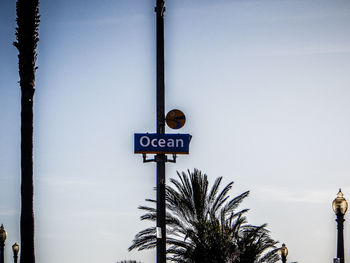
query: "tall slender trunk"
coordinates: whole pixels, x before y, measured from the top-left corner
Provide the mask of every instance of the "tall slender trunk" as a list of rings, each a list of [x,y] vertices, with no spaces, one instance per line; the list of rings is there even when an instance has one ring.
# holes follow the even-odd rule
[[[21,246],[21,252],[20,263],[35,263],[34,236],[34,219],[33,196],[34,192],[33,179],[33,102],[35,81],[36,61],[36,49],[38,41],[39,9],[39,0],[18,0],[16,8],[17,12],[17,20],[16,37],[17,41],[13,43],[18,49],[20,83],[22,96],[21,101],[21,213],[20,224]]]

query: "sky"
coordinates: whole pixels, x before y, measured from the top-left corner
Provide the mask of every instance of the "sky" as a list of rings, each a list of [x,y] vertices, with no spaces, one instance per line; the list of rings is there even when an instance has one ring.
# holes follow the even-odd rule
[[[250,189],[250,196],[242,203],[241,208],[249,208],[248,222],[258,225],[266,223],[274,239],[286,244],[289,250],[288,262],[329,263],[336,257],[336,221],[331,205],[340,187],[346,198],[350,199],[350,1],[344,0],[166,0],[165,33],[166,110],[179,109],[186,114],[186,125],[178,132],[167,128],[166,133],[191,133],[190,154],[178,156],[177,163],[166,164],[166,178],[176,178],[176,172],[197,168],[208,175],[210,182],[223,175],[224,184],[235,181],[231,197]],[[139,219],[143,213],[136,208],[147,198],[155,198],[155,163],[142,163],[142,156],[133,153],[133,133],[156,132],[155,84],[156,76],[154,0],[61,0],[57,1],[41,1],[36,87],[34,102],[34,128],[35,238],[37,262],[56,263],[114,263],[119,260],[133,259],[147,263],[155,262],[155,251],[127,251],[136,232],[152,225]],[[1,0],[0,7],[0,220],[9,234],[5,249],[7,262],[12,262],[11,245],[19,241],[20,193],[20,94],[16,48],[11,44],[15,39],[15,1]],[[350,257],[350,219],[345,215],[345,258]]]

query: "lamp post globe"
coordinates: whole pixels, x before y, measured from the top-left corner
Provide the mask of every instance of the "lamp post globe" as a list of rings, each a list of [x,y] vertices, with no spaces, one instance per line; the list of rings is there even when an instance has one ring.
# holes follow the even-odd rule
[[[343,192],[342,194],[341,189],[340,188],[336,198],[333,200],[332,205],[333,210],[336,215],[337,229],[337,258],[341,259],[340,260],[340,263],[344,263],[345,262],[344,255],[344,234],[343,236],[344,220],[345,222],[344,216],[348,208],[348,203],[344,197],[343,196]]]
[[[1,259],[0,263],[4,263],[4,251],[5,241],[7,237],[7,234],[4,228],[3,223],[0,227],[0,254],[1,252],[0,261]]]
[[[14,263],[17,263],[18,259],[19,247],[20,246],[16,243],[12,245],[13,256],[14,258]]]
[[[288,249],[284,243],[283,243],[281,248],[280,249],[281,258],[283,263],[286,263],[286,261],[288,253]]]
[[[332,204],[333,210],[334,211],[336,215],[340,213],[344,216],[348,208],[348,203],[344,197],[342,196],[344,196],[340,188],[336,198],[334,199]]]

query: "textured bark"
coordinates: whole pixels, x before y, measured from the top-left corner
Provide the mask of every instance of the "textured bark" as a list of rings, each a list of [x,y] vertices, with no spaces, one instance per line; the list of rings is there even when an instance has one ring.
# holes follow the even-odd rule
[[[34,192],[33,177],[33,102],[35,81],[36,61],[36,49],[38,41],[39,9],[39,0],[18,0],[16,5],[17,15],[16,41],[14,44],[18,50],[20,84],[22,96],[21,99],[21,215],[20,222],[21,250],[20,263],[35,263],[34,234],[34,215],[33,196]]]

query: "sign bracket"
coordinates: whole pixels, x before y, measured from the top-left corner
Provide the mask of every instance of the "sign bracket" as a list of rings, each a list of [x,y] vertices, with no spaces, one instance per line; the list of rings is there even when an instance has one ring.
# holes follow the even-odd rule
[[[168,156],[166,155],[164,155],[164,157],[161,155],[155,155],[153,159],[147,159],[147,154],[145,153],[143,153],[143,163],[154,162],[165,162],[176,163],[177,156],[176,154],[172,154],[172,159],[168,159]]]
[[[176,154],[172,154],[173,159],[167,159],[167,161],[172,163],[176,163],[177,154],[176,156]]]

